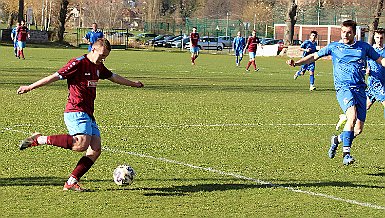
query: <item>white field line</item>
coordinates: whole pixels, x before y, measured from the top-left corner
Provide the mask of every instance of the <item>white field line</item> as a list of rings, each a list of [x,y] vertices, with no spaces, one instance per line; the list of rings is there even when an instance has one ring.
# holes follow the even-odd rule
[[[229,172],[226,172],[215,169],[208,167],[202,167],[169,159],[160,157],[156,157],[144,154],[133,152],[124,151],[115,149],[111,149],[107,147],[103,147],[103,150],[108,152],[125,154],[142,157],[143,158],[147,158],[156,160],[169,163],[175,164],[192,168],[210,172],[226,176],[230,176],[236,178],[244,180],[251,181],[258,184],[267,185],[273,187],[277,187],[285,189],[290,191],[309,195],[313,196],[317,196],[334,200],[348,203],[357,205],[376,209],[385,210],[385,207],[369,203],[361,202],[355,200],[345,199],[325,194],[308,191],[302,190],[288,186],[284,186],[261,180]]]
[[[109,148],[104,146],[102,149],[105,151],[113,153],[118,153],[131,155],[160,161],[170,163],[201,170],[210,172],[226,176],[230,176],[236,178],[244,180],[251,181],[257,184],[268,185],[268,186],[282,188],[290,191],[309,195],[313,196],[317,196],[334,200],[348,203],[357,205],[381,210],[385,210],[385,207],[369,203],[361,202],[354,200],[346,199],[337,197],[330,195],[308,191],[302,190],[288,186],[284,186],[261,180],[229,172],[221,171],[213,168],[196,166],[192,164],[185,163],[169,159],[160,157],[156,157],[149,155],[126,151],[114,149]],[[15,130],[11,128],[2,128],[6,131],[18,132],[26,134],[31,134],[25,131]]]
[[[100,128],[119,128],[136,129],[155,128],[153,129],[160,128],[182,128],[197,127],[197,128],[204,127],[256,127],[269,126],[273,127],[288,126],[299,126],[297,127],[306,126],[334,126],[337,124],[331,124],[309,123],[291,123],[293,124],[287,123],[288,124],[280,123],[273,123],[269,124],[257,123],[231,123],[225,124],[227,123],[224,123],[220,124],[192,124],[166,125],[160,124],[162,125],[99,125]],[[7,128],[24,127],[29,127],[33,126],[35,127],[42,126],[54,128],[65,128],[65,126],[49,126],[42,124],[19,124]],[[378,123],[380,124],[365,124],[365,126],[385,126],[385,124],[384,124]]]

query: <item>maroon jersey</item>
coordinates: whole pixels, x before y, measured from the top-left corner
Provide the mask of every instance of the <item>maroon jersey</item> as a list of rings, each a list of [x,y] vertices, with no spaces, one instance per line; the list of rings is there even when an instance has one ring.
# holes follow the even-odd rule
[[[65,112],[84,112],[93,117],[94,107],[94,101],[96,97],[96,87],[99,79],[107,79],[112,76],[112,72],[110,71],[102,64],[97,65],[92,63],[85,55],[78,58],[71,59],[65,66],[58,71],[59,76],[63,79],[67,79],[68,88],[69,92],[68,100],[66,105]]]
[[[257,44],[259,43],[259,39],[257,37],[253,37],[251,35],[248,39],[248,51],[251,52],[256,52],[257,48]]]
[[[191,33],[190,36],[192,44],[192,47],[197,47],[198,45],[199,38],[199,34],[197,33]]]
[[[17,29],[17,40],[20,41],[26,41],[26,40],[28,33],[29,30],[28,29],[26,26],[19,26]]]

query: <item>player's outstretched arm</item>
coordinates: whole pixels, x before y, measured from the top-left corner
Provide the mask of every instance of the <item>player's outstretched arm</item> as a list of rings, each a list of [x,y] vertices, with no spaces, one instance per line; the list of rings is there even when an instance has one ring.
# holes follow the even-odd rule
[[[141,88],[145,85],[139,81],[132,81],[125,78],[119,75],[115,74],[114,74],[108,79],[111,81],[118,84],[123,85],[134,87]]]
[[[292,67],[299,66],[304,64],[308,64],[314,62],[319,59],[319,57],[317,53],[313,53],[313,54],[308,55],[297,61],[295,61],[292,59],[287,60],[286,63],[290,66],[294,66]]]
[[[18,90],[17,89],[17,94],[23,94],[28,92],[32,90],[40,87],[51,83],[56,81],[60,79],[59,75],[56,73],[55,73],[51,75],[46,77],[39,80],[34,83],[27,86],[20,86]]]
[[[381,55],[376,61],[377,63],[383,65],[381,66],[385,67],[385,57],[384,59]]]

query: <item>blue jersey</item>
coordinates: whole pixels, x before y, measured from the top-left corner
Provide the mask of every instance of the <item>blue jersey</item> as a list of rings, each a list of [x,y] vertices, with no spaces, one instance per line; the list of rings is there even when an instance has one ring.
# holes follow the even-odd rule
[[[380,64],[379,64],[373,60],[369,59],[368,60],[368,65],[370,72],[370,74],[368,78],[368,84],[370,84],[373,82],[379,82],[384,83],[385,81],[385,68]],[[378,47],[374,48],[378,54],[382,57],[385,57],[385,49],[383,48],[376,48]]]
[[[14,27],[11,32],[11,34],[13,37],[14,41],[17,41],[17,27]]]
[[[85,39],[89,40],[91,44],[89,46],[88,50],[90,51],[92,47],[92,46],[99,38],[103,38],[104,36],[102,31],[98,30],[94,31],[92,30],[90,31],[86,34]]]
[[[90,41],[91,44],[93,44],[98,40],[96,39],[102,38],[104,37],[103,32],[99,30],[95,30],[97,31],[90,31],[86,34],[85,38]]]
[[[300,47],[304,49],[310,49],[308,48],[312,49],[308,52],[306,51],[303,52],[303,57],[307,56],[308,55],[316,52],[317,43],[316,41],[312,42],[311,40],[305,40],[301,45]]]
[[[317,53],[319,57],[322,57],[330,55],[332,56],[333,67],[334,83],[335,89],[338,90],[344,87],[366,87],[365,78],[366,67],[366,63],[367,59],[377,60],[380,56],[374,49],[372,46],[365,42],[357,41],[351,45],[340,42],[333,42],[329,44],[323,48]]]
[[[238,51],[242,51],[245,47],[246,43],[245,38],[241,37],[235,37],[233,41],[233,46],[234,50]]]

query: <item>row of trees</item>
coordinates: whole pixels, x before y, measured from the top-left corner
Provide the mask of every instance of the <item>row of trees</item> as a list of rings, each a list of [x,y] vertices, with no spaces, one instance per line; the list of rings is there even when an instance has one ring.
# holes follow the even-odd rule
[[[222,19],[226,18],[265,25],[286,22],[288,27],[287,34],[289,36],[286,41],[291,42],[292,29],[293,25],[297,22],[299,14],[308,14],[307,20],[317,20],[320,25],[320,18],[325,18],[329,11],[339,12],[353,10],[358,21],[370,26],[372,30],[376,29],[379,23],[383,6],[383,0],[366,0],[365,2],[361,0],[239,0],[235,1],[231,0],[0,0],[0,9],[3,13],[3,20],[7,20],[8,27],[11,27],[17,19],[22,20],[24,8],[32,8],[33,12],[34,24],[37,29],[52,29],[57,32],[58,40],[62,41],[65,27],[70,28],[68,20],[77,18],[77,23],[76,27],[88,27],[92,22],[96,22],[102,27],[107,28],[128,27],[123,25],[123,19],[127,17],[133,17],[142,22],[149,21],[172,20],[177,23],[182,24],[186,21],[186,18],[218,18]],[[78,14],[74,13],[74,8],[75,10]]]

